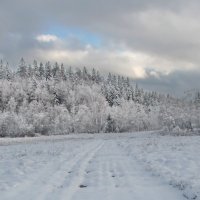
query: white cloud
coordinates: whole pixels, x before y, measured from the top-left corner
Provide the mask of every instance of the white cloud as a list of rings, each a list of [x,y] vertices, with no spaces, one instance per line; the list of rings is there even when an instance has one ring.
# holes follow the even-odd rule
[[[58,37],[54,35],[46,34],[42,34],[44,35],[38,35],[36,38],[37,41],[42,42],[48,42],[46,43],[50,42],[54,42],[58,40]]]
[[[45,55],[40,59],[44,60],[47,59],[53,62],[58,61],[66,63],[70,63],[74,64],[79,62],[84,62],[85,57],[87,53],[86,51],[72,51],[65,49],[67,50],[58,50],[55,49],[51,50],[38,50],[37,53],[39,55]]]

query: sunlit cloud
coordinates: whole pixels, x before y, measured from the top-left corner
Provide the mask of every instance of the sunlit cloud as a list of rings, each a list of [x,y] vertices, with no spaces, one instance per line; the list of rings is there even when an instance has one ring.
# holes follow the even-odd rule
[[[133,67],[132,69],[134,77],[137,78],[142,78],[143,79],[147,77],[147,75],[145,69],[141,67]]]

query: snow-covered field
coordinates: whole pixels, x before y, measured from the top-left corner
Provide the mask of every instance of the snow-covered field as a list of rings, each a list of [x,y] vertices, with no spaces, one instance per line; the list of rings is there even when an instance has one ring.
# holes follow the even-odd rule
[[[128,133],[124,134],[102,134],[96,135],[86,134],[63,136],[13,139],[0,139],[0,200],[44,200],[81,200],[85,199],[90,200],[102,199],[109,200],[116,199],[133,200],[172,200],[193,199],[200,199],[200,158],[199,154],[200,144],[200,136],[183,137],[167,136],[160,136],[155,133]]]

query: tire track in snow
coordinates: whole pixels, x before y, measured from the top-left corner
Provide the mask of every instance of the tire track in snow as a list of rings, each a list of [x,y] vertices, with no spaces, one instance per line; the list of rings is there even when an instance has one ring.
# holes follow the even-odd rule
[[[80,186],[82,183],[83,182],[86,171],[87,166],[89,165],[96,154],[103,146],[104,145],[104,141],[100,141],[96,147],[92,149],[89,150],[87,155],[81,158],[83,158],[83,159],[79,166],[78,165],[77,171],[78,169],[77,174],[76,176],[72,176],[72,180],[71,178],[69,187],[65,188],[64,189],[62,193],[60,198],[58,199],[65,200],[70,200],[72,199],[74,194],[80,189]],[[65,187],[65,184],[62,186]]]
[[[87,174],[82,178],[83,183],[89,183],[85,189],[81,189],[75,190],[72,196],[64,198],[63,199],[69,199],[78,200],[83,199],[92,200],[96,199],[115,200],[122,200],[120,199],[130,200],[134,199],[141,200],[161,200],[181,200],[185,198],[176,189],[171,187],[160,179],[156,177],[150,176],[152,175],[145,171],[144,166],[139,163],[130,156],[128,154],[121,145],[121,141],[113,140],[109,140],[111,141],[106,141],[102,149],[96,153],[92,163],[89,163],[85,169],[91,172]]]
[[[66,155],[66,150],[62,150],[64,151],[54,160],[51,156],[50,158],[50,162],[49,164],[47,160],[47,165],[44,165],[42,169],[36,170],[28,179],[23,181],[18,185],[14,188],[10,188],[12,192],[8,193],[3,196],[3,199],[7,200],[20,199],[27,199],[27,196],[29,200],[33,199],[33,200],[37,199],[37,196],[44,193],[43,188],[47,185],[49,180],[53,175],[55,173],[60,172],[61,169],[63,164],[69,163],[69,165],[74,164],[72,163],[76,164],[75,160],[76,161],[78,161],[80,157],[80,152],[83,156],[88,153],[87,149],[84,151],[80,151],[85,147],[86,147],[91,143],[87,142],[82,144],[82,145],[84,145],[74,149],[72,147],[72,152],[68,153],[68,158],[65,158]],[[63,156],[64,158],[66,159],[62,160]]]
[[[46,199],[48,200],[57,198],[57,196],[58,196],[66,190],[70,190],[71,186],[72,188],[71,183],[74,175],[80,176],[80,174],[79,169],[83,162],[85,162],[85,160],[91,153],[92,152],[96,150],[97,146],[96,141],[94,144],[90,143],[87,144],[86,149],[78,154],[74,159],[69,162],[65,160],[64,159],[59,170],[55,170],[54,174],[49,178],[46,185],[40,189],[36,198],[38,200],[42,200]]]

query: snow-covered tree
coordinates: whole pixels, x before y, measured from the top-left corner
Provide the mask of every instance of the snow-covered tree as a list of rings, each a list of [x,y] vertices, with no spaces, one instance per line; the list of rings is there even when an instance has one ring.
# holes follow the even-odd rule
[[[21,78],[26,78],[27,76],[27,67],[25,62],[23,58],[21,58],[18,69],[18,73]]]
[[[141,131],[146,130],[161,129],[164,127],[169,131],[179,130],[184,131],[190,131],[195,127],[200,127],[200,96],[197,92],[194,99],[189,102],[166,95],[159,94],[153,91],[148,92],[141,88],[130,79],[121,76],[117,76],[110,73],[106,76],[102,76],[96,69],[89,70],[86,68],[73,70],[72,67],[65,68],[63,64],[55,63],[52,68],[50,61],[46,63],[44,67],[42,63],[38,64],[35,60],[33,65],[27,65],[22,57],[17,70],[12,71],[6,62],[0,61],[0,137],[10,136],[11,137],[28,135],[33,137],[36,133],[45,135],[54,134],[67,134],[73,132],[78,133],[85,132],[90,133],[113,132]]]

